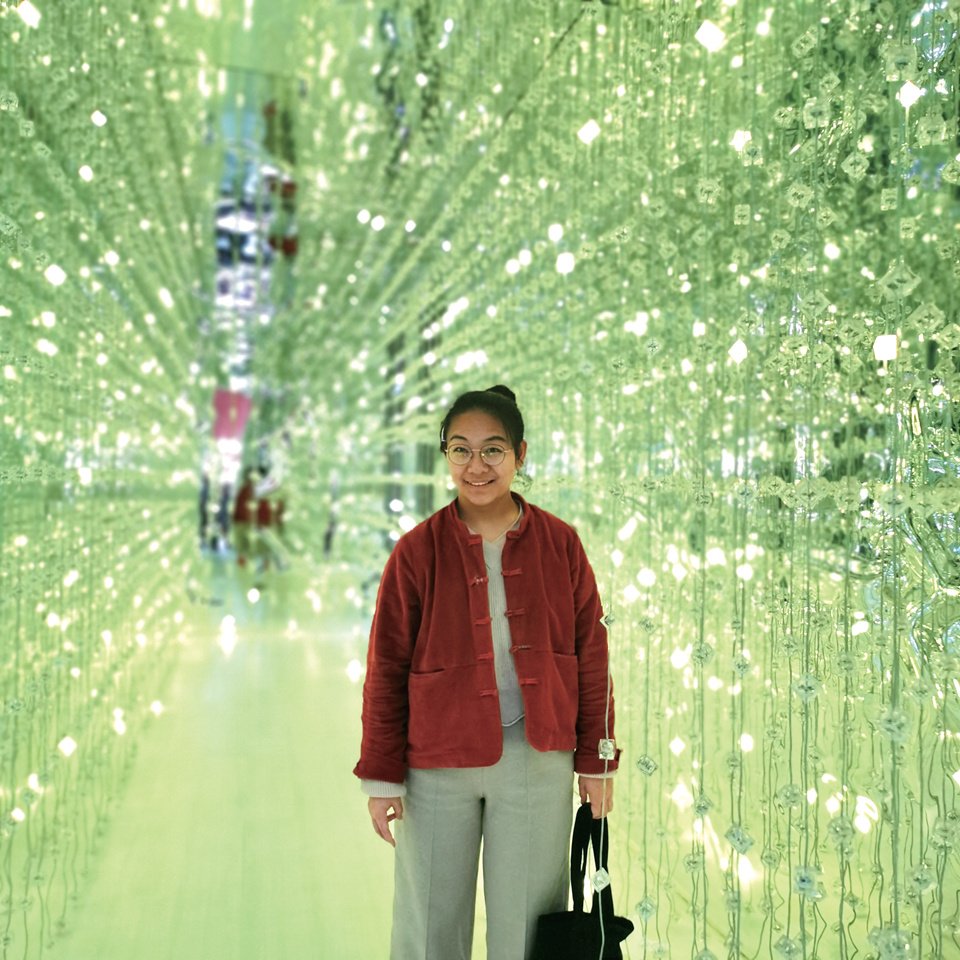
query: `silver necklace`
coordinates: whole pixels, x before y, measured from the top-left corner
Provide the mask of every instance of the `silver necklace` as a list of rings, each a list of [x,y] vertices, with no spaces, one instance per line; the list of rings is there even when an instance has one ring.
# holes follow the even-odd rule
[[[518,512],[516,517],[495,537],[489,542],[495,542],[513,527],[515,526],[522,516],[522,507],[518,507]]]

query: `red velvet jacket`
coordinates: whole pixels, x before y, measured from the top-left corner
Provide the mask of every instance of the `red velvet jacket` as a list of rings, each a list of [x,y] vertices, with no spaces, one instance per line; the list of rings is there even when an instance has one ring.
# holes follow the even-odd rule
[[[453,502],[400,538],[384,568],[371,630],[363,695],[361,759],[353,772],[361,778],[403,783],[407,768],[444,768],[494,765],[502,754],[502,736],[482,538],[470,532]],[[525,728],[528,741],[538,750],[575,750],[575,770],[581,774],[599,774],[618,765],[599,759],[599,739],[615,737],[612,686],[608,689],[607,637],[594,576],[576,531],[555,516],[514,496],[524,506],[520,526],[506,534],[502,565],[513,653],[525,707]]]

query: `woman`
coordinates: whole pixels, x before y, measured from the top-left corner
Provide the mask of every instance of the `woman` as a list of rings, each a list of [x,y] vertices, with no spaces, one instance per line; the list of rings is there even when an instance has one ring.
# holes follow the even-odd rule
[[[511,483],[527,454],[523,420],[511,390],[500,385],[460,395],[444,418],[439,439],[458,497],[399,540],[383,571],[371,632],[364,692],[362,754],[354,773],[362,779],[375,832],[396,848],[394,915],[390,960],[469,960],[471,948],[478,865],[482,841],[488,960],[522,960],[529,952],[538,915],[567,908],[567,844],[572,818],[572,775],[579,774],[579,796],[597,818],[611,811],[616,763],[606,635],[594,576],[576,532],[569,525],[511,492]],[[394,840],[390,823],[402,820]]]

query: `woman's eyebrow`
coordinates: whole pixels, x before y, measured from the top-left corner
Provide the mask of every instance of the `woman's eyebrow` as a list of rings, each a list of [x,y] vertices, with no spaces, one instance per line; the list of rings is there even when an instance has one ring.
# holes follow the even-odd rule
[[[482,443],[487,443],[494,440],[505,442],[507,442],[507,438],[499,435],[494,435],[485,439]],[[461,440],[466,441],[469,439],[461,435],[452,435],[448,440]]]

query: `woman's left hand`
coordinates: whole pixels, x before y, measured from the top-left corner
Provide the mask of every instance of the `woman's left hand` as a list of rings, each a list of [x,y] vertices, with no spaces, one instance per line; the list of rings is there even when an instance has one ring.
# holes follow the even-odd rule
[[[613,778],[604,778],[590,777],[581,775],[578,779],[579,792],[581,803],[590,803],[593,819],[603,818],[613,810]]]

